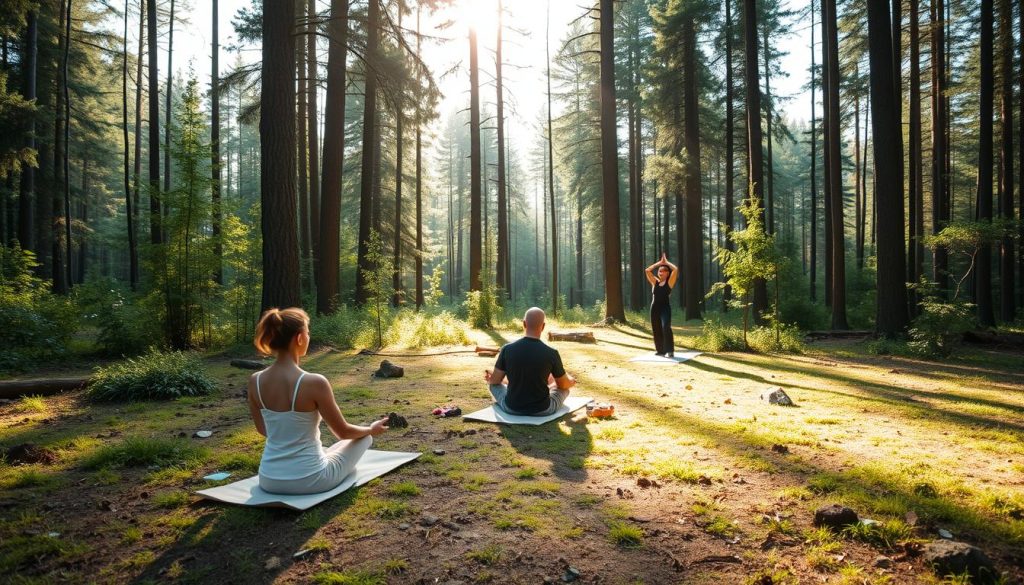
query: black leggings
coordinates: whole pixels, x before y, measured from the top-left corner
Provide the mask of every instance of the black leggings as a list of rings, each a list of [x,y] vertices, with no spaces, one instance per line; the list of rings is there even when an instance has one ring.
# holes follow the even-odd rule
[[[652,305],[650,311],[652,330],[656,349],[656,353],[663,354],[674,353],[674,342],[673,333],[671,327],[671,306],[666,304],[662,306]]]

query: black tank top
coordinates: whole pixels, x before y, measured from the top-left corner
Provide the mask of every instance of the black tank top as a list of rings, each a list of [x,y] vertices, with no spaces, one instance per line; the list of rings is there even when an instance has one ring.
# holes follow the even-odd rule
[[[652,307],[659,307],[670,306],[670,298],[672,289],[673,288],[666,283],[663,285],[659,283],[652,286]]]

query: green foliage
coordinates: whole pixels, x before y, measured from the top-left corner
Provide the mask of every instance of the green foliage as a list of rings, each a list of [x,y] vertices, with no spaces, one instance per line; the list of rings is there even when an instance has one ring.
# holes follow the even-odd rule
[[[749,334],[748,341],[751,349],[761,353],[801,353],[805,348],[803,334],[796,325],[775,322],[774,316],[768,316],[769,326],[755,327]]]
[[[963,255],[969,259],[969,264],[964,274],[958,278],[953,275],[957,285],[951,300],[956,301],[963,283],[971,273],[975,265],[977,254],[983,246],[999,243],[1007,235],[1012,235],[1012,223],[1002,219],[990,221],[954,221],[946,225],[939,233],[932,235],[925,235],[922,240],[924,245],[933,251],[938,248],[944,248],[952,255]]]
[[[151,317],[153,309],[144,298],[125,290],[117,281],[102,279],[91,279],[75,288],[75,302],[85,321],[94,325],[98,330],[96,342],[101,353],[112,356],[133,356],[144,352],[152,340],[161,338],[159,323]]]
[[[920,304],[921,313],[912,321],[909,331],[910,339],[907,345],[915,353],[923,357],[948,357],[960,343],[965,332],[973,328],[975,324],[974,305],[959,301],[948,302],[934,297],[925,297]]]
[[[493,285],[485,282],[481,290],[475,291],[467,291],[464,304],[467,314],[467,319],[471,326],[478,328],[491,328],[495,319],[502,311],[496,289]]]
[[[370,238],[367,244],[367,250],[366,259],[371,268],[363,270],[363,276],[369,296],[369,302],[368,307],[376,323],[376,347],[383,347],[383,320],[389,312],[389,300],[393,293],[392,278],[396,269],[391,258],[386,252],[380,233],[371,229]]]
[[[262,236],[259,228],[260,222],[260,206],[254,203],[245,215],[239,212],[226,212],[222,218],[221,229],[223,245],[223,267],[226,277],[222,292],[224,315],[221,320],[231,323],[232,338],[236,343],[250,340],[254,334],[254,328],[259,316],[262,288]]]
[[[132,467],[163,467],[204,460],[208,452],[203,448],[192,445],[185,440],[130,437],[118,444],[104,446],[85,459],[82,464],[85,469],[101,469],[115,466]]]
[[[619,521],[614,521],[609,526],[609,537],[614,543],[624,547],[637,547],[642,545],[643,539],[643,530],[634,525]]]
[[[216,382],[205,374],[199,355],[181,352],[163,352],[153,349],[144,355],[97,369],[87,394],[92,401],[123,401],[176,399],[182,397],[208,395],[217,388]]]
[[[396,312],[389,311],[381,316],[380,332],[378,337],[377,322],[372,310],[362,310],[341,305],[332,315],[321,315],[312,317],[310,329],[314,341],[327,343],[337,348],[362,348],[377,345],[415,348],[445,345],[464,345],[470,343],[465,323],[449,312],[443,311],[437,313],[426,311],[416,312],[407,308]]]
[[[443,264],[438,264],[432,270],[429,276],[425,277],[424,304],[425,307],[437,307],[444,295],[443,286],[442,284],[445,273],[443,268]]]
[[[376,573],[362,572],[352,572],[322,571],[313,576],[313,582],[317,585],[386,585],[387,581],[385,577]]]
[[[911,527],[901,521],[893,520],[888,520],[883,522],[866,523],[862,521],[847,527],[843,529],[843,535],[850,538],[888,549],[894,548],[896,544],[910,538],[913,532]]]
[[[0,132],[0,179],[7,179],[9,174],[18,172],[25,165],[37,167],[37,150],[25,147],[22,132]],[[0,128],[19,128],[24,127],[24,120],[35,115],[36,107],[35,103],[24,99],[22,95],[15,91],[8,91],[8,71],[0,71]],[[5,13],[10,9],[5,8]]]
[[[760,279],[776,281],[776,294],[775,311],[773,319],[777,336],[781,337],[779,314],[779,273],[786,263],[786,259],[776,251],[774,235],[766,233],[762,219],[763,211],[760,199],[754,196],[753,185],[750,185],[748,199],[738,208],[745,219],[745,229],[729,231],[728,237],[733,241],[735,251],[724,247],[717,248],[716,258],[721,263],[726,282],[715,283],[705,298],[710,298],[727,286],[731,287],[736,300],[733,305],[743,310],[743,327],[744,343],[747,344],[746,334],[748,329],[750,300],[756,282]],[[774,344],[781,345],[781,341]]]
[[[34,270],[37,266],[34,254],[17,246],[8,247],[0,245],[0,346],[4,347],[0,355],[0,371],[22,369],[32,362],[41,359],[51,359],[64,353],[68,342],[79,324],[75,309],[68,299],[51,294],[48,283],[35,275]]]
[[[747,348],[743,339],[743,332],[739,327],[732,325],[724,325],[719,317],[709,317],[703,323],[701,334],[696,337],[693,343],[694,348],[702,351],[715,353],[725,351],[741,351]]]

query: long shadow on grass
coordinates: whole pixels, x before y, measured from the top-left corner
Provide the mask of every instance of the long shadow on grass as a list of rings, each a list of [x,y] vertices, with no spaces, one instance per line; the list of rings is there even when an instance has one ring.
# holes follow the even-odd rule
[[[145,567],[132,583],[151,583],[160,579],[177,562],[186,572],[178,582],[205,583],[209,582],[238,583],[271,583],[292,564],[292,554],[301,550],[318,529],[350,508],[359,494],[360,488],[353,488],[305,513],[282,509],[240,507],[201,501],[190,506],[202,516],[176,536],[174,543]],[[266,565],[268,558],[277,556],[281,562],[275,567]]]
[[[916,418],[937,418],[961,425],[979,426],[987,428],[998,427],[1024,432],[1024,424],[1008,422],[1004,420],[954,411],[930,402],[924,403],[912,395],[917,393],[926,398],[935,398],[951,402],[980,403],[1011,410],[1020,411],[1020,407],[1008,405],[995,401],[989,401],[944,393],[933,393],[905,391],[889,386],[832,373],[821,373],[817,370],[788,366],[779,360],[763,367],[822,378],[857,388],[867,395],[860,395],[832,389],[787,383],[787,387],[803,389],[812,392],[836,395],[857,400],[876,402],[914,413]],[[718,367],[695,359],[687,363],[698,369],[717,374],[750,380],[762,384],[774,386],[778,384],[778,380],[770,380],[759,375],[737,369]],[[753,364],[722,354],[715,354],[717,359],[749,367]]]
[[[945,522],[961,531],[968,530],[974,538],[1009,547],[1018,546],[1024,541],[1024,528],[1021,523],[987,516],[941,495],[931,496],[921,495],[912,480],[906,480],[862,465],[846,470],[834,470],[791,456],[772,452],[773,437],[754,431],[676,411],[665,411],[655,399],[641,396],[620,397],[620,399],[670,428],[686,429],[687,434],[700,436],[714,443],[715,447],[733,457],[741,458],[753,455],[769,462],[778,470],[799,484],[806,485],[809,479],[814,478],[818,486],[825,486],[818,492],[849,501],[852,505],[872,512],[902,516],[907,511],[912,510],[927,520]]]
[[[587,474],[584,464],[587,457],[593,450],[593,438],[589,430],[586,417],[564,419],[566,433],[558,420],[538,426],[516,425],[501,425],[500,432],[516,451],[524,455],[551,461],[553,474],[560,479],[578,483],[586,480]]]

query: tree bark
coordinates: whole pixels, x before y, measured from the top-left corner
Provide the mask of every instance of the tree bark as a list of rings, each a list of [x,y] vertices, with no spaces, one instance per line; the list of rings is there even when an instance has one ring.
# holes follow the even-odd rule
[[[548,185],[547,192],[550,202],[551,236],[551,292],[552,314],[557,316],[558,310],[558,250],[554,176],[552,106],[550,43],[550,0],[548,0],[545,38],[547,91],[547,171]],[[545,274],[548,270],[547,263],[547,250],[545,250]],[[545,226],[545,248],[547,248],[547,226]],[[545,224],[547,221],[547,214],[545,214]]]
[[[72,230],[70,168],[70,139],[71,117],[69,81],[70,73],[70,56],[72,25],[73,4],[72,0],[66,0],[66,5],[62,73],[61,77],[64,113],[63,114],[63,154],[62,158],[64,183],[63,214],[64,240],[65,247],[63,260],[64,278],[64,287],[63,291],[58,288],[57,292],[69,293],[73,282],[72,273]]]
[[[908,138],[909,154],[909,207],[908,227],[909,229],[907,282],[918,283],[923,273],[923,182],[921,108],[919,7],[917,1],[910,3],[910,65],[909,134]],[[908,307],[911,317],[916,316],[918,299],[916,293],[909,292]]]
[[[508,245],[507,189],[506,178],[504,95],[502,69],[503,51],[502,43],[503,23],[503,1],[498,0],[498,11],[495,71],[496,77],[497,121],[497,205],[498,209],[497,218],[498,223],[497,230],[498,234],[496,280],[496,284],[505,298],[510,298],[508,291],[510,284],[506,279],[508,271],[509,254]]]
[[[404,119],[405,115],[403,95],[400,93],[394,97],[395,103],[396,131],[395,203],[392,286],[393,290],[392,305],[396,307],[400,306],[402,293],[401,289],[402,229],[402,194],[404,167]],[[402,12],[398,10],[398,29],[401,30]]]
[[[128,38],[129,0],[125,0],[122,66],[122,120],[123,154],[123,181],[126,215],[129,264],[129,283],[132,291],[136,290],[138,282],[138,263],[135,228],[132,202],[131,167],[128,110]]]
[[[296,146],[297,150],[298,180],[298,225],[301,264],[300,273],[307,272],[310,263],[311,253],[310,223],[313,217],[309,208],[309,190],[310,186],[309,161],[313,154],[308,149],[307,126],[308,110],[308,98],[306,56],[306,43],[300,37],[296,42],[295,78],[297,83],[296,104],[293,110],[297,132]],[[295,20],[300,28],[305,29],[306,16],[305,11],[306,5],[304,0],[296,0],[296,9]],[[302,285],[308,285],[305,280]]]
[[[150,207],[150,240],[153,245],[162,243],[160,187],[160,145],[158,48],[158,34],[156,0],[146,0],[147,4],[146,8],[148,53],[148,106],[149,112],[148,155],[149,171],[148,180]]]
[[[905,329],[908,323],[905,277],[905,255],[903,198],[903,187],[898,169],[904,161],[899,157],[901,134],[896,103],[900,101],[893,68],[892,31],[888,8],[884,3],[868,2],[868,19],[871,101],[875,178],[875,207],[879,209],[878,224],[876,329],[878,333],[892,337]]]
[[[827,145],[829,152],[830,212],[832,260],[832,328],[844,330],[849,328],[846,317],[844,213],[841,166],[841,142],[839,89],[840,81],[838,57],[838,35],[836,5],[836,0],[823,0],[824,13],[823,17],[828,34],[823,40],[826,44],[828,55],[827,65],[828,118],[829,134],[827,138]],[[888,64],[889,78],[891,83],[891,53]],[[891,34],[891,29],[887,29],[886,35]]]
[[[1001,95],[1000,109],[1001,125],[1001,171],[1002,175],[999,208],[1003,219],[1013,221],[1014,203],[1013,196],[1014,192],[1013,127],[1013,114],[1012,103],[1014,95],[1012,79],[1013,56],[1012,9],[1010,0],[999,0],[999,29],[1001,57],[1000,61]],[[1014,240],[1007,233],[1000,243],[1000,319],[1005,322],[1011,322],[1015,319],[1016,307],[1014,269]]]
[[[141,213],[140,207],[142,183],[142,100],[144,51],[146,44],[146,4],[148,0],[139,0],[139,17],[138,40],[136,71],[135,98],[134,125],[133,186],[133,221],[137,230],[141,225],[139,221]]]
[[[262,308],[299,306],[301,302],[299,282],[298,247],[296,225],[296,134],[294,110],[295,98],[294,74],[296,45],[295,32],[295,0],[279,0],[265,3],[262,24],[263,43],[261,73],[262,78],[260,129],[261,216],[263,273]]]
[[[945,225],[949,218],[949,206],[946,167],[946,78],[945,67],[944,0],[931,0],[930,13],[931,41],[932,109],[932,233],[937,234]],[[933,252],[933,278],[941,290],[947,290],[949,285],[948,270],[948,251],[939,245]]]
[[[725,0],[725,8],[726,108],[725,131],[725,226],[726,232],[724,244],[727,250],[734,251],[734,244],[729,236],[734,228],[734,141],[735,137],[734,122],[733,50],[733,31],[732,10],[733,0]],[[723,292],[723,312],[727,312],[732,298],[732,288],[727,285]]]
[[[481,276],[482,256],[481,202],[481,156],[479,78],[477,48],[477,31],[472,27],[469,33],[470,57],[470,146],[470,236],[469,247],[470,291],[476,291],[482,288]]]
[[[602,229],[605,243],[604,256],[606,319],[625,322],[621,277],[621,242],[620,238],[618,160],[617,152],[614,56],[614,0],[600,0],[600,109],[602,176]]]
[[[335,312],[340,303],[339,292],[340,236],[342,177],[344,157],[346,82],[346,69],[348,30],[348,0],[331,0],[331,13],[328,28],[327,94],[325,108],[325,119],[322,184],[321,192],[322,196],[320,215],[317,281],[317,313],[328,314]]]
[[[171,141],[173,106],[173,69],[172,65],[173,53],[173,42],[175,19],[175,0],[170,0],[168,30],[167,70],[166,74],[165,99],[164,150],[163,155],[164,159],[163,192],[168,194],[172,188]],[[169,210],[167,206],[163,206],[162,212],[165,218]]]
[[[685,280],[685,320],[701,319],[701,306],[704,290],[702,268],[703,259],[701,159],[699,114],[699,87],[695,24],[692,19],[685,19],[683,25],[684,77],[684,143],[686,152],[685,203],[685,228],[686,232],[683,276]]]
[[[20,177],[19,192],[17,237],[23,250],[35,251],[33,201],[35,195],[35,168],[31,165],[23,165]],[[31,101],[36,100],[38,21],[38,10],[30,10],[27,16],[27,26],[22,54],[23,82],[23,94],[26,100]],[[25,147],[34,150],[36,146],[35,133],[35,116],[27,116],[25,120]]]
[[[749,196],[760,203],[764,200],[764,177],[760,109],[761,99],[758,75],[758,53],[757,16],[755,0],[744,0],[744,33],[745,49],[746,109],[748,164],[748,182]],[[768,299],[765,279],[760,278],[755,281],[753,295],[753,305],[755,321],[761,324],[768,309]],[[763,205],[760,219],[764,220]]]
[[[377,129],[375,123],[377,85],[376,74],[379,31],[379,0],[370,0],[367,15],[367,43],[364,56],[365,81],[364,86],[364,101],[360,188],[360,205],[355,303],[362,305],[369,299],[365,272],[372,269],[367,257],[372,220],[374,192],[373,188],[374,176],[377,171],[374,158],[374,146],[377,141]]]
[[[993,66],[993,0],[981,0],[980,11],[980,53],[979,114],[979,150],[977,184],[977,219],[982,222],[991,223],[992,218],[993,146],[993,95],[994,89]],[[994,325],[991,284],[991,245],[986,243],[980,246],[976,256],[974,278],[974,296],[979,324],[985,328]]]
[[[769,34],[767,22],[764,22],[764,41],[763,45],[765,82],[764,111],[766,127],[765,137],[767,146],[766,169],[766,190],[767,200],[765,205],[766,215],[766,229],[769,234],[774,234],[776,230],[775,225],[775,205],[774,182],[773,147],[772,124],[773,119],[770,84],[770,69]]]
[[[308,34],[306,35],[307,49],[306,53],[308,98],[307,102],[309,191],[308,209],[309,213],[310,247],[314,281],[317,269],[320,250],[319,239],[320,195],[320,164],[318,102],[318,73],[317,42],[318,20],[315,0],[308,0],[307,15]]]
[[[215,260],[214,281],[218,284],[223,285],[223,272],[222,268],[223,244],[221,240],[221,170],[220,137],[219,58],[219,21],[218,0],[212,0],[211,84],[210,94],[211,108],[211,176],[212,234]]]

